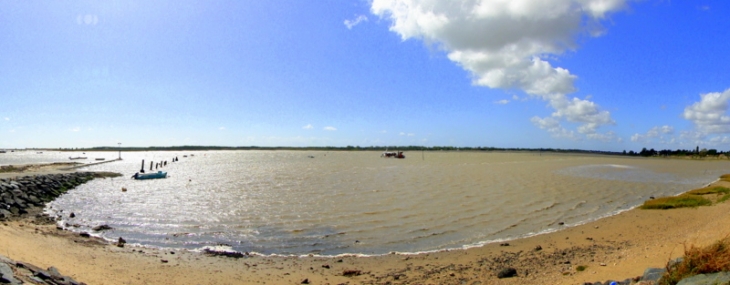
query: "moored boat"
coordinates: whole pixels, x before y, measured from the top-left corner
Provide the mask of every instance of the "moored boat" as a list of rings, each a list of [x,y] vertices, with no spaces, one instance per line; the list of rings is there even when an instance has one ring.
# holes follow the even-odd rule
[[[106,159],[104,158],[95,158],[95,160],[99,161],[103,161]]]
[[[136,174],[131,177],[138,180],[151,179],[166,178],[167,172],[159,171],[155,173],[134,173]]]
[[[70,160],[74,160],[87,159],[87,157],[69,157]]]

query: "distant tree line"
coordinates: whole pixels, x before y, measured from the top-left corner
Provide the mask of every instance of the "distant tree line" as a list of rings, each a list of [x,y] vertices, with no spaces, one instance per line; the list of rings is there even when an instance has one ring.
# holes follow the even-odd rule
[[[651,149],[643,148],[638,152],[631,151],[627,152],[624,149],[623,153],[624,155],[635,156],[642,156],[646,157],[657,156],[661,156],[665,157],[670,156],[684,156],[701,157],[714,156],[725,155],[728,153],[723,151],[719,151],[716,149],[705,149],[707,148],[700,149],[698,145],[694,150],[680,149],[675,150],[665,149],[658,151],[652,148]]]
[[[602,154],[621,155],[626,153],[617,152],[575,149],[543,148],[509,148],[487,147],[480,146],[474,147],[438,146],[419,146],[415,145],[401,146],[394,145],[388,146],[357,146],[349,145],[344,147],[327,146],[319,147],[292,147],[280,146],[274,147],[252,146],[238,146],[234,147],[226,146],[173,146],[127,147],[107,146],[87,148],[61,148],[55,149],[61,151],[160,151],[195,151],[218,150],[301,150],[324,151],[383,151],[387,150],[394,151],[516,151],[527,152],[582,153]],[[50,149],[36,148],[38,150],[48,150]]]
[[[300,150],[323,151],[383,151],[387,150],[394,151],[509,151],[549,153],[573,153],[594,154],[617,155],[650,157],[655,156],[665,157],[672,156],[686,156],[699,157],[728,155],[728,152],[722,151],[715,149],[700,149],[698,145],[694,150],[690,149],[675,149],[677,150],[665,149],[659,150],[643,148],[637,152],[632,150],[619,152],[575,149],[545,148],[510,148],[488,147],[481,146],[473,147],[439,146],[419,146],[415,145],[399,146],[395,145],[387,146],[356,146],[350,145],[343,147],[328,146],[316,147],[294,147],[280,146],[274,147],[252,146],[186,146],[161,146],[139,147],[123,147],[107,146],[87,148],[58,148],[59,151],[176,151],[196,151],[219,150]],[[45,148],[32,148],[38,150],[50,150]]]

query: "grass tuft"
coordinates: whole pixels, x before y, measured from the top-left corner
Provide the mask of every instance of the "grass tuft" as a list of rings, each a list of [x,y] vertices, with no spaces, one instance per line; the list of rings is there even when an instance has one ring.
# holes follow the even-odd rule
[[[668,263],[667,268],[667,273],[659,280],[658,285],[675,285],[681,280],[685,278],[700,274],[706,274],[725,271],[730,271],[730,238],[726,237],[706,247],[695,247],[693,244],[689,249],[685,244],[685,254],[681,262],[674,264]]]
[[[716,194],[730,194],[730,189],[720,186],[708,186],[710,187],[706,187],[689,191],[687,194],[701,195]]]
[[[651,200],[646,201],[641,207],[641,209],[670,209],[674,208],[695,207],[703,206],[712,204],[711,201],[699,195],[687,194],[683,194],[679,196],[667,197],[663,197]]]
[[[730,182],[730,174],[723,174],[725,175],[721,175],[720,178],[721,181],[726,181]]]

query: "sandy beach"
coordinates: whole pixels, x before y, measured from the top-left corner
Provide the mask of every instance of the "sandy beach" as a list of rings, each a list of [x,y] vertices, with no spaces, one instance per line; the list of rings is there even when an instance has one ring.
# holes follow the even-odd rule
[[[476,248],[415,255],[394,254],[372,257],[345,256],[332,258],[310,257],[277,257],[245,256],[241,258],[214,256],[185,251],[159,250],[127,246],[123,247],[58,229],[53,223],[37,221],[32,217],[0,223],[0,254],[17,261],[27,262],[43,268],[54,266],[62,273],[87,284],[428,284],[580,284],[611,279],[618,280],[640,276],[647,267],[663,267],[668,260],[682,255],[685,246],[709,244],[730,234],[730,219],[726,215],[730,210],[730,202],[706,207],[665,210],[644,210],[636,209],[590,223],[547,234],[511,241],[508,245],[496,243]],[[3,177],[60,172],[61,166],[47,166],[29,173],[2,173]],[[497,279],[497,271],[507,267],[517,268],[518,277]],[[582,273],[575,270],[578,265],[588,266]]]

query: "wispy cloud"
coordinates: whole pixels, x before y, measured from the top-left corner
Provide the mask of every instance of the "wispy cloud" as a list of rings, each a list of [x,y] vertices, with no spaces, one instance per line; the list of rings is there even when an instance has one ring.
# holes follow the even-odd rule
[[[70,130],[70,131],[75,132],[79,132],[81,130],[80,127],[76,127],[71,129]]]
[[[222,127],[217,128],[222,131],[227,129],[225,128],[227,127],[220,126]]]
[[[338,130],[334,127],[330,126],[327,126],[323,128],[324,130],[329,131],[334,131]]]
[[[315,128],[310,124],[308,124],[302,127],[304,129],[311,129]]]
[[[10,121],[10,118],[9,117],[5,117],[4,120],[6,121]]]
[[[504,100],[494,101],[495,105],[496,104],[504,105],[509,103],[510,101],[506,99],[502,99]]]
[[[354,19],[353,20],[349,20],[349,19],[344,21],[344,25],[349,29],[351,29],[355,26],[365,21],[368,21],[368,18],[364,15],[359,15]]]

